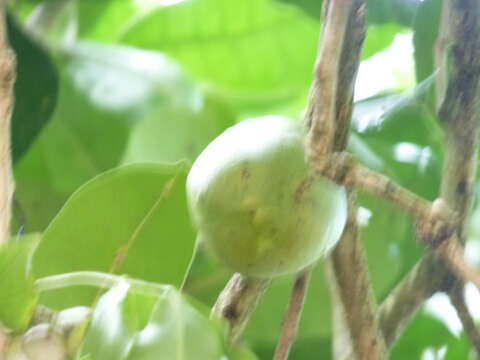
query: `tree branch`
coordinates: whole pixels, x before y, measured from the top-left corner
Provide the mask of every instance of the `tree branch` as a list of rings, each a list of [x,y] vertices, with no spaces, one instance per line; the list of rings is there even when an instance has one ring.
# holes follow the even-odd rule
[[[307,152],[312,168],[321,176],[328,175],[332,163],[339,164],[339,158],[333,156],[333,151],[344,151],[346,147],[350,126],[353,103],[353,89],[359,62],[361,48],[365,34],[365,2],[360,0],[344,2],[331,0],[326,6],[322,44],[320,48],[307,114],[306,123],[310,130],[307,139]],[[360,359],[386,359],[386,350],[375,316],[375,303],[368,274],[368,269],[363,248],[358,235],[358,226],[356,221],[357,209],[354,192],[349,192],[349,214],[342,238],[330,257],[328,264],[331,276],[332,292],[340,301],[334,305],[334,311],[347,326],[350,340],[356,357]],[[350,161],[346,161],[342,170],[349,169],[352,176],[354,167]],[[337,172],[333,172],[332,179],[338,180]],[[335,340],[339,339],[339,334],[335,333]],[[350,354],[349,349],[341,353]]]
[[[237,343],[240,338],[249,319],[263,295],[270,285],[270,280],[266,279],[257,279],[245,277],[236,272],[229,281],[224,289],[219,296],[211,312],[211,317],[215,316],[226,319],[230,327],[229,340],[233,343]]]
[[[5,245],[8,241],[10,237],[10,231],[11,211],[14,188],[10,143],[10,135],[11,137],[10,124],[11,114],[14,101],[13,88],[16,72],[15,56],[8,43],[6,20],[6,0],[1,0],[0,3],[0,246]],[[8,342],[8,334],[0,329],[0,358]]]
[[[399,185],[389,178],[374,171],[369,169],[356,161],[352,155],[344,152],[340,152],[332,155],[328,165],[323,164],[319,167],[317,162],[312,163],[312,167],[318,175],[325,176],[338,184],[364,191],[380,197],[388,201],[411,214],[415,218],[421,220],[431,218],[433,204]],[[447,206],[443,206],[440,210],[438,217],[450,222],[454,221],[456,216]]]
[[[329,264],[333,290],[341,301],[336,306],[341,306],[345,322],[349,331],[351,341],[356,359],[362,360],[387,359],[385,343],[381,334],[376,316],[376,304],[368,273],[366,258],[359,234],[357,219],[357,209],[354,192],[349,194],[349,214],[342,238],[330,257]],[[346,358],[351,358],[349,352]]]
[[[477,269],[472,266],[466,261],[464,256],[463,249],[460,245],[456,238],[453,238],[448,241],[446,241],[439,246],[435,251],[444,259],[445,263],[449,268],[461,281],[466,282],[472,282],[477,288],[480,293],[480,274]]]
[[[10,119],[14,101],[13,96],[13,86],[15,79],[15,57],[8,43],[8,39],[6,31],[6,0],[0,1],[0,245],[5,244],[8,240],[10,236],[11,205],[13,196],[14,186],[11,161],[10,138]]]
[[[451,55],[449,79],[444,99],[439,112],[439,117],[443,123],[446,136],[444,169],[442,177],[441,196],[446,202],[449,208],[457,214],[457,236],[462,240],[465,221],[472,204],[474,182],[476,177],[477,131],[476,119],[478,107],[480,76],[480,39],[478,35],[480,30],[480,3],[475,0],[445,0],[444,5],[450,9],[448,19],[443,25],[449,28],[440,30],[440,34],[449,34],[452,45],[449,49]],[[381,306],[379,315],[387,344],[391,345],[407,322],[422,303],[438,290],[447,288],[453,284],[454,278],[445,263],[432,255],[426,255]],[[456,258],[449,258],[449,254],[444,254],[450,266],[456,267]],[[410,296],[414,301],[403,301]],[[391,310],[398,309],[400,313]]]
[[[289,304],[282,326],[282,331],[281,336],[275,351],[274,360],[284,360],[288,359],[289,352],[296,338],[300,320],[311,276],[311,269],[306,269],[298,275],[293,287]]]
[[[475,349],[478,357],[480,358],[480,334],[479,330],[476,326],[465,301],[464,290],[463,282],[457,281],[457,285],[453,287],[449,293],[450,300],[455,309],[460,320],[463,326],[464,331],[470,340]]]
[[[322,169],[334,149],[336,106],[339,67],[341,58],[346,29],[354,0],[326,0],[324,4],[324,17],[322,35],[314,71],[315,77],[312,85],[306,117],[306,121],[309,132],[307,136],[307,145],[306,149],[308,158],[315,159],[316,166]]]

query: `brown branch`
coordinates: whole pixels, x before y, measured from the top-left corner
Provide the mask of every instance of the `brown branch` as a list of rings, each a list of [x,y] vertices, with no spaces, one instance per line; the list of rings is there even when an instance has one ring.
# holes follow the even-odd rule
[[[339,68],[345,35],[354,0],[329,0],[324,3],[324,19],[320,46],[314,71],[315,77],[312,85],[306,117],[307,126],[309,131],[306,150],[309,158],[315,159],[318,168],[328,160],[334,148],[336,105],[336,99]]]
[[[270,285],[270,280],[264,279],[255,279],[245,277],[236,272],[229,281],[224,289],[219,296],[211,312],[211,316],[223,318],[228,322],[230,328],[229,337],[231,343],[237,343],[239,340],[250,317],[263,295]]]
[[[358,226],[356,218],[357,214],[357,209],[354,192],[349,194],[349,214],[342,238],[330,257],[329,264],[333,290],[341,301],[336,306],[341,306],[345,322],[348,328],[356,359],[362,360],[387,359],[386,346],[380,332],[378,322],[375,315],[376,304],[368,273],[365,253],[360,239]],[[348,354],[347,359],[352,355]]]
[[[9,45],[6,31],[6,0],[0,2],[0,245],[5,244],[8,240],[10,236],[10,230],[11,210],[14,186],[11,161],[10,138],[10,123],[11,113],[14,101],[13,96],[13,86],[15,79],[15,57]]]
[[[361,48],[365,33],[365,2],[360,0],[345,2],[331,0],[326,6],[322,44],[320,48],[307,114],[306,123],[310,130],[307,140],[307,153],[313,169],[322,176],[327,173],[333,161],[339,159],[332,159],[333,151],[344,151],[350,130],[350,126],[353,103],[353,89],[359,62]],[[356,221],[357,209],[354,192],[349,193],[349,216],[342,238],[330,258],[329,264],[331,276],[332,292],[340,301],[334,305],[334,310],[346,325],[350,340],[356,357],[360,359],[383,359],[387,357],[384,343],[375,316],[375,303],[368,274],[365,255],[358,234],[358,227]],[[339,333],[335,333],[335,340],[338,344]],[[344,334],[339,335],[345,340]],[[348,348],[344,353],[349,353]]]
[[[10,237],[11,208],[14,189],[14,185],[10,145],[10,119],[14,101],[13,88],[16,72],[16,64],[14,54],[10,47],[8,42],[6,22],[6,0],[0,1],[0,246],[6,244]],[[9,335],[0,328],[0,357],[7,346],[9,339]]]
[[[444,169],[442,175],[441,198],[445,199],[448,207],[457,214],[458,237],[463,238],[463,228],[472,203],[474,182],[476,177],[477,131],[476,119],[478,108],[480,72],[480,4],[477,0],[445,0],[444,4],[449,10],[448,22],[443,25],[449,28],[441,30],[440,34],[448,33],[452,44],[449,49],[451,56],[448,84],[444,99],[439,112],[439,117],[443,123],[446,136]],[[454,278],[446,264],[433,255],[426,255],[382,305],[380,309],[381,328],[389,331],[384,332],[387,344],[392,345],[401,330],[423,302],[438,290],[448,288],[453,283]],[[446,253],[449,266],[460,272],[456,257],[451,258]],[[403,302],[406,297],[412,297],[415,301]],[[390,309],[401,309],[401,316],[395,312]]]
[[[480,358],[480,331],[476,326],[465,301],[464,291],[464,287],[462,282],[458,281],[456,285],[453,287],[449,293],[450,300],[455,309],[460,320],[462,324],[465,333],[468,337],[474,347],[478,357]]]
[[[311,269],[306,269],[297,276],[293,287],[289,304],[282,326],[281,336],[278,343],[275,351],[274,360],[284,360],[288,359],[289,352],[296,338],[298,330],[300,319],[304,304],[305,298],[307,293],[311,275]]]
[[[406,211],[419,220],[430,218],[432,210],[433,204],[394,182],[393,180],[370,169],[357,162],[351,154],[343,152],[333,154],[328,165],[323,164],[319,167],[317,162],[313,162],[312,167],[318,175],[327,177],[331,180],[346,187],[364,191],[385,199],[401,209]],[[455,215],[445,204],[439,211],[438,217],[450,222],[455,220]]]
[[[436,251],[443,259],[445,263],[449,268],[461,281],[466,282],[472,282],[477,288],[480,293],[480,274],[477,269],[476,269],[465,260],[464,253],[462,248],[459,243],[455,237],[454,237],[448,241],[446,241],[439,246]]]

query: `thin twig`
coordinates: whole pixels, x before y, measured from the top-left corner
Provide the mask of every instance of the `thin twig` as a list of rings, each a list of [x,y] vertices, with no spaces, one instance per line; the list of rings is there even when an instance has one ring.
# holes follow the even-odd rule
[[[288,359],[288,355],[297,335],[301,315],[311,276],[311,269],[306,269],[297,276],[293,287],[289,304],[282,326],[281,336],[278,343],[275,351],[274,360],[284,360]]]
[[[376,316],[376,304],[368,273],[365,253],[360,238],[358,224],[356,219],[357,209],[354,192],[349,194],[349,214],[342,238],[330,257],[332,286],[340,301],[337,305],[342,307],[345,322],[348,328],[356,360],[367,360],[387,359],[387,350],[381,334]]]
[[[449,293],[450,300],[455,309],[460,320],[463,326],[464,331],[470,340],[475,349],[478,357],[480,358],[480,331],[476,326],[465,300],[464,287],[462,282],[458,281],[456,285],[453,287]]]
[[[236,343],[238,342],[249,319],[263,295],[270,285],[271,280],[265,279],[257,279],[245,277],[236,272],[229,281],[224,289],[219,296],[211,312],[211,316],[223,318],[228,322],[230,328],[229,337],[231,343]]]
[[[10,138],[10,119],[14,101],[13,96],[13,86],[15,79],[15,57],[9,45],[6,31],[6,0],[0,1],[0,245],[5,244],[8,240],[10,236],[10,230],[11,210],[14,186],[11,161]]]
[[[364,191],[380,197],[390,202],[401,209],[406,211],[417,219],[423,219],[430,218],[433,204],[394,182],[393,180],[370,169],[357,162],[351,154],[343,152],[332,155],[330,164],[327,166],[318,167],[315,161],[312,166],[317,174],[328,177],[331,180],[346,187]],[[446,206],[442,208],[442,213],[437,215],[446,220],[453,221],[455,217],[454,213]]]
[[[337,159],[332,159],[333,151],[345,151],[350,127],[353,99],[353,89],[359,62],[361,48],[365,32],[365,2],[360,0],[344,2],[331,0],[328,4],[324,21],[325,26],[322,36],[322,44],[319,52],[314,82],[312,88],[306,122],[310,130],[307,140],[307,153],[312,167],[321,176],[326,176],[332,162],[338,163]],[[339,243],[333,252],[328,263],[331,276],[332,292],[340,301],[334,305],[334,311],[346,326],[340,329],[347,331],[357,359],[383,359],[387,357],[385,347],[375,315],[375,302],[368,274],[368,269],[363,248],[358,235],[358,226],[356,221],[357,209],[354,192],[350,190],[349,201],[349,214],[346,227]],[[334,336],[335,345],[340,336],[345,343],[345,336],[336,332]],[[331,179],[338,180],[336,175]],[[351,353],[348,348],[345,353]],[[349,171],[355,167],[348,167]]]

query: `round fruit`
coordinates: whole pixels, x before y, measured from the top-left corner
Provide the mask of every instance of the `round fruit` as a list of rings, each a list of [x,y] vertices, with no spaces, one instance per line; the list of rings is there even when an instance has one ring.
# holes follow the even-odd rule
[[[265,278],[296,272],[311,264],[331,249],[338,241],[346,221],[346,196],[344,188],[324,179],[313,176],[305,161],[302,132],[287,118],[268,116],[244,121],[228,129],[207,146],[194,163],[187,179],[187,194],[193,220],[198,230],[199,240],[205,243],[230,268],[247,276]]]

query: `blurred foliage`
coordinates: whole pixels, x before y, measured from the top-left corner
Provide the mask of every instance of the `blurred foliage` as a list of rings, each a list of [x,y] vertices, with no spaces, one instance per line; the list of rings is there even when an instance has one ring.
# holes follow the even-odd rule
[[[179,350],[189,359],[226,358],[236,360],[271,359],[293,280],[291,276],[276,279],[248,325],[244,347],[229,349],[223,342],[222,326],[208,320],[204,308],[212,305],[231,273],[201,248],[194,250],[195,233],[191,226],[185,201],[185,177],[191,163],[208,143],[234,123],[252,115],[287,115],[299,122],[306,103],[318,41],[320,0],[187,0],[174,2],[143,0],[24,0],[11,3],[11,10],[21,23],[10,20],[10,39],[19,63],[12,133],[16,184],[15,231],[42,232],[42,240],[33,256],[32,274],[29,269],[29,240],[20,240],[0,254],[0,262],[6,295],[0,297],[0,320],[14,331],[26,327],[38,298],[32,286],[35,278],[83,270],[108,272],[172,286],[164,295],[137,293],[127,279],[99,298],[98,288],[76,285],[42,294],[39,302],[59,309],[83,304],[93,306],[93,315],[82,352],[83,359],[129,359],[174,358]],[[416,86],[402,93],[381,91],[356,103],[349,149],[366,165],[390,177],[407,188],[431,200],[438,195],[441,171],[443,134],[435,116],[433,54],[438,28],[441,0],[369,0],[368,5],[368,29],[362,59],[372,58],[390,46],[398,34],[413,34]],[[366,249],[376,297],[380,302],[420,257],[424,248],[416,241],[411,218],[394,207],[367,194],[358,194],[363,216],[361,233]],[[331,313],[330,300],[323,264],[316,266],[292,359],[306,360],[330,357]],[[441,321],[421,311],[393,350],[392,359],[421,359],[427,350],[446,347],[445,359],[467,359],[472,349],[464,335],[456,338]]]
[[[33,316],[34,307],[37,303],[37,295],[34,289],[34,278],[31,272],[31,260],[32,254],[39,241],[39,237],[36,233],[20,238],[14,238],[8,246],[3,246],[0,250],[0,285],[2,289],[0,297],[0,324],[15,331],[19,331],[24,330],[29,325],[32,314]]]
[[[188,303],[180,293],[171,288],[156,296],[140,294],[130,291],[128,282],[124,282],[113,288],[100,298],[93,313],[91,323],[85,339],[81,356],[89,355],[92,359],[115,360],[149,360],[192,359],[205,360],[220,359],[224,351],[219,328],[204,315]]]
[[[11,46],[16,55],[16,68],[17,74],[14,87],[15,101],[11,119],[12,137],[12,152],[13,162],[17,162],[18,160],[28,148],[49,119],[55,107],[58,89],[58,78],[57,71],[48,54],[44,49],[26,34],[16,22],[14,18],[9,14],[7,18],[8,35]]]

